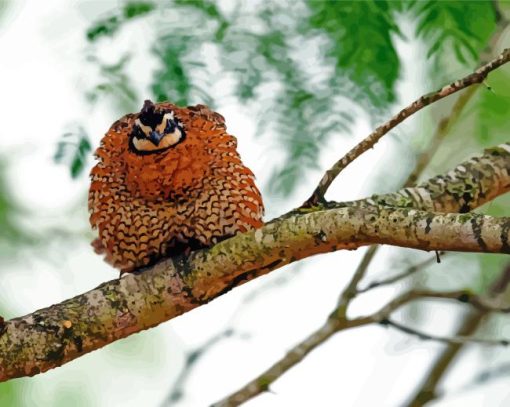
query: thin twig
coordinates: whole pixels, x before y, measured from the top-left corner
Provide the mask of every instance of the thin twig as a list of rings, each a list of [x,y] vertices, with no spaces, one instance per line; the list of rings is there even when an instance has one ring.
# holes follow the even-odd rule
[[[357,288],[359,283],[365,275],[371,262],[374,257],[380,246],[376,245],[371,245],[368,249],[363,256],[362,260],[359,264],[352,278],[349,283],[340,295],[337,306],[335,310],[339,315],[337,316],[345,318],[346,316],[348,306],[350,302],[357,294]]]
[[[510,311],[510,307],[506,306],[502,307],[491,304],[488,300],[480,297],[467,290],[440,291],[428,290],[427,289],[421,290],[414,289],[416,290],[410,290],[398,296],[378,312],[381,318],[373,322],[377,322],[382,320],[384,316],[389,314],[399,307],[411,301],[419,299],[440,299],[455,300],[470,305],[479,310],[488,312],[509,313]]]
[[[349,303],[356,295],[357,286],[365,274],[372,259],[378,250],[378,246],[371,246],[364,256],[351,281],[341,295],[337,306],[324,326],[313,333],[304,341],[299,344],[284,357],[255,379],[228,397],[219,402],[216,406],[224,406],[237,405],[267,390],[269,385],[293,366],[301,361],[309,352],[322,343],[335,333],[354,326],[347,326],[348,323],[356,323],[355,327],[379,321],[384,317],[381,312],[377,313],[370,317],[359,318],[351,321],[346,319],[346,313]],[[479,69],[474,73],[432,94],[426,95],[416,101],[385,124],[376,129],[364,142],[372,136],[377,137],[372,145],[382,136],[406,118],[406,114],[412,114],[429,104],[472,84],[482,82],[491,70],[497,67],[487,68],[495,62],[504,59],[497,63],[499,67],[510,60],[510,52],[508,48],[495,60]],[[344,167],[340,167],[337,173],[328,180],[328,172],[325,175],[312,195],[302,207],[312,206],[322,200],[325,192],[338,174]],[[417,167],[410,175],[405,184],[409,187],[423,170],[430,156],[427,149],[418,161]],[[447,134],[452,116],[439,123],[432,141],[432,149],[436,150],[440,143],[433,144],[435,138],[442,139]],[[468,96],[456,102],[452,111],[453,116],[457,119],[467,102],[474,93],[470,92]],[[399,301],[405,300],[400,296],[387,306],[385,311],[402,305]],[[307,351],[301,354],[299,358],[294,357],[293,351],[301,347],[306,347]],[[329,330],[331,322],[336,320],[340,327],[333,334]],[[473,79],[477,75],[485,75],[476,81],[466,84],[464,81]],[[329,170],[335,170],[336,165],[341,165],[345,157]],[[310,339],[323,337],[322,342]],[[426,103],[420,107],[419,103]],[[328,332],[328,335],[324,335],[324,331]],[[322,185],[325,179],[327,184]]]
[[[440,395],[437,388],[439,384],[452,362],[463,348],[463,344],[449,344],[441,353],[427,373],[422,383],[414,393],[410,400],[406,405],[408,407],[421,407],[426,403],[439,397]],[[470,312],[463,320],[460,327],[457,332],[457,336],[464,336],[468,337],[475,334],[482,322],[489,312],[484,310],[477,312]],[[497,279],[491,286],[487,295],[490,298],[506,297],[504,294],[510,282],[510,264],[507,264]]]
[[[493,346],[508,346],[510,343],[510,339],[493,339],[477,338],[470,336],[459,336],[449,337],[433,335],[404,325],[390,319],[386,319],[380,322],[385,326],[389,326],[407,334],[415,336],[422,340],[430,340],[450,344],[477,344]]]
[[[444,140],[449,133],[452,127],[457,121],[465,107],[475,94],[478,89],[477,87],[470,87],[457,98],[448,116],[444,117],[438,122],[435,133],[431,140],[430,144],[424,152],[420,154],[416,163],[414,171],[409,176],[404,186],[405,187],[409,187],[415,184],[420,176],[431,161],[432,158],[436,153]]]
[[[462,386],[461,390],[469,390],[473,388],[473,386],[478,386],[486,383],[492,380],[501,378],[510,375],[510,362],[505,362],[507,363],[502,363],[494,367],[487,369],[483,370],[476,375],[471,381]],[[460,391],[455,391],[456,394]]]
[[[505,49],[497,58],[482,66],[474,72],[434,92],[424,95],[399,112],[388,121],[378,127],[367,137],[353,148],[327,171],[312,194],[301,207],[312,207],[324,201],[324,195],[331,184],[344,168],[366,151],[371,148],[386,134],[396,126],[415,113],[427,106],[437,101],[472,85],[482,83],[491,71],[505,64],[510,61],[510,49]]]
[[[439,382],[447,370],[452,362],[463,347],[463,343],[450,344],[445,348],[429,370],[423,382],[415,392],[410,401],[406,403],[406,407],[422,407],[428,402],[438,397],[437,386]],[[473,310],[466,315],[460,327],[457,331],[456,335],[466,337],[470,337],[475,334],[481,322],[488,312],[484,311],[483,312]]]
[[[270,385],[284,373],[300,362],[314,349],[318,346],[323,343],[336,333],[352,328],[374,323],[379,321],[386,316],[378,313],[368,316],[358,318],[350,321],[346,319],[340,319],[338,312],[333,312],[323,325],[286,353],[286,355],[257,377],[229,396],[219,401],[212,406],[216,407],[224,407],[237,406],[246,401],[268,390]],[[411,300],[407,298],[398,303],[394,302],[386,305],[385,310],[389,312],[402,306],[405,302]]]
[[[226,398],[212,405],[215,407],[224,407],[237,406],[246,401],[268,390],[270,385],[285,372],[305,358],[308,353],[327,340],[334,334],[340,330],[351,328],[352,326],[346,325],[340,326],[336,320],[328,320],[322,327],[315,331],[304,340],[297,346],[293,348],[281,359],[264,372],[235,392]]]
[[[463,348],[463,344],[449,344],[441,353],[428,372],[419,388],[414,393],[406,407],[421,407],[426,403],[439,397],[437,387],[452,362]],[[501,11],[499,1],[493,0],[492,1],[496,16],[496,28],[480,58],[481,63],[486,63],[494,57],[495,51],[503,33],[509,27],[509,20],[507,20]],[[469,336],[474,334],[488,313],[487,311],[477,312],[472,311],[468,313],[464,318],[456,335]],[[500,276],[489,290],[489,296],[492,297],[505,290],[508,284],[510,276],[510,269],[508,268],[502,272]],[[469,90],[475,89],[474,87],[469,89],[460,96],[453,109],[455,116],[459,117],[463,107],[459,109],[455,109],[461,98],[466,96],[471,97],[475,94]]]
[[[410,266],[404,271],[384,279],[374,281],[370,283],[364,288],[359,288],[356,290],[356,294],[361,294],[376,288],[392,284],[410,276],[432,264],[437,263],[437,258],[435,256],[425,260],[421,262]],[[445,252],[439,252],[440,257],[441,256],[445,255]]]
[[[295,267],[291,272],[280,275],[277,279],[272,279],[262,284],[245,296],[222,330],[207,340],[206,342],[190,351],[186,352],[184,364],[161,405],[164,406],[170,406],[180,401],[185,395],[185,386],[188,379],[196,367],[198,362],[216,345],[223,340],[236,336],[244,339],[247,335],[239,332],[235,322],[238,320],[246,306],[253,302],[261,295],[267,295],[268,291],[277,287],[285,284],[290,280],[296,277],[300,271],[300,267]]]
[[[465,290],[445,292],[437,292],[429,290],[412,290],[398,296],[373,314],[352,319],[342,318],[338,308],[334,311],[322,326],[293,348],[282,358],[254,379],[226,398],[214,404],[215,407],[236,406],[268,390],[270,385],[284,373],[304,359],[311,351],[337,333],[342,331],[375,323],[384,323],[394,311],[413,301],[423,299],[452,299],[478,307],[504,312],[508,309],[496,309],[485,304],[483,300]]]
[[[184,395],[184,385],[188,378],[193,368],[208,351],[220,341],[226,338],[230,338],[235,333],[233,329],[228,328],[211,337],[206,343],[192,350],[187,352],[185,356],[184,365],[179,374],[174,382],[171,390],[160,406],[170,406],[180,401]]]

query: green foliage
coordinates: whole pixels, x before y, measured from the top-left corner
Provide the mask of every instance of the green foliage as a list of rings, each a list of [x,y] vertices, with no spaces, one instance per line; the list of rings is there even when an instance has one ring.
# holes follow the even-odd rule
[[[201,0],[195,0],[191,1],[187,0],[174,0],[176,5],[183,7],[183,10],[190,8],[196,12],[199,12],[203,19],[212,21],[216,23],[212,32],[213,41],[218,43],[222,41],[226,32],[230,27],[230,23],[220,11],[213,1]]]
[[[120,27],[133,18],[147,18],[157,31],[151,52],[158,65],[151,78],[151,96],[158,101],[169,100],[181,105],[201,102],[214,106],[219,97],[211,86],[216,80],[211,73],[209,61],[211,55],[218,60],[223,75],[234,80],[234,95],[241,103],[249,104],[257,118],[259,134],[271,131],[287,154],[286,161],[275,166],[271,185],[274,191],[286,194],[292,192],[298,180],[303,178],[306,170],[316,168],[321,151],[331,137],[350,131],[356,109],[362,108],[374,117],[380,118],[396,99],[395,84],[400,74],[400,62],[395,46],[395,37],[403,37],[396,17],[406,14],[417,20],[416,33],[428,45],[428,54],[436,65],[454,56],[460,64],[473,66],[495,27],[495,13],[491,1],[474,1],[466,2],[429,0],[415,1],[370,0],[364,1],[295,1],[289,14],[289,4],[284,2],[234,3],[223,9],[213,0],[175,0],[167,3],[131,2],[93,25],[88,31],[88,39],[92,43],[105,36],[113,37],[122,35]],[[95,101],[100,94],[134,104],[138,98],[131,86],[132,79],[124,72],[130,58],[124,57],[119,63],[111,66],[98,63],[103,80],[89,94],[90,101]],[[215,51],[207,54],[204,49],[213,45]]]
[[[489,38],[495,28],[496,18],[492,2],[487,0],[479,1],[462,1],[428,0],[426,1],[417,1],[411,9],[418,20],[416,34],[428,44],[428,57],[444,58],[450,56],[452,49],[455,54],[457,61],[470,67],[479,59],[480,52],[487,46]]]
[[[128,2],[124,7],[123,11],[123,15],[126,20],[146,14],[153,10],[155,7],[153,3],[149,2]]]
[[[183,38],[179,41],[173,41],[173,39],[168,39],[160,38],[157,45],[153,48],[153,53],[160,62],[160,67],[156,70],[151,88],[155,99],[159,102],[169,100],[178,105],[189,105],[190,93],[192,87],[190,78],[187,72],[183,57],[188,52],[189,42]]]
[[[278,192],[289,195],[299,183],[305,169],[319,169],[318,162],[322,146],[325,144],[325,140],[339,130],[347,131],[354,120],[348,112],[331,106],[332,101],[329,93],[319,93],[314,94],[298,87],[289,87],[282,92],[279,102],[282,106],[282,111],[271,114],[268,111],[264,120],[272,120],[276,123],[274,127],[275,133],[280,135],[280,142],[287,154],[287,158],[283,165],[274,168],[270,189],[274,192]],[[337,105],[342,106],[340,101]]]
[[[498,144],[508,139],[508,128],[510,113],[510,71],[502,69],[492,72],[486,82],[486,89],[480,89],[478,93],[478,98],[476,107],[477,111],[476,121],[477,127],[475,134],[478,140],[482,145],[487,146]]]
[[[11,380],[11,381],[0,383],[0,406],[17,406],[22,395],[21,393],[22,386],[15,382]]]
[[[89,102],[94,103],[98,101],[101,96],[112,96],[118,106],[122,109],[133,109],[136,104],[138,97],[132,85],[132,81],[125,72],[126,66],[131,57],[127,54],[121,57],[118,62],[111,64],[102,63],[96,56],[90,56],[87,60],[97,66],[101,80],[99,84],[95,85],[86,95]]]
[[[309,22],[311,28],[325,32],[331,40],[331,45],[326,54],[334,60],[337,75],[345,76],[359,87],[359,94],[365,96],[375,107],[383,108],[395,100],[394,86],[399,75],[400,65],[398,56],[394,45],[392,35],[402,35],[394,19],[393,11],[400,6],[399,2],[375,0],[346,2],[328,1],[312,1],[308,3],[312,12]]]
[[[58,143],[56,152],[54,156],[54,161],[57,163],[64,163],[69,165],[71,178],[76,178],[82,173],[86,165],[91,149],[91,144],[89,138],[84,129],[80,125],[74,132],[68,132],[62,135],[61,139]]]
[[[88,30],[86,35],[89,41],[94,41],[103,36],[110,36],[114,34],[118,30],[120,26],[120,19],[116,16],[111,16],[99,22]]]
[[[480,270],[478,274],[478,280],[473,284],[472,288],[476,294],[483,295],[487,293],[490,288],[498,278],[504,270],[505,268],[510,266],[508,262],[508,255],[481,254],[477,254],[477,259],[480,264]]]
[[[12,246],[29,240],[29,238],[21,228],[16,220],[22,213],[18,202],[13,198],[6,180],[6,173],[7,163],[6,158],[0,156],[0,256],[9,252],[4,250],[5,246],[12,247]]]
[[[210,95],[208,78],[210,75],[207,71],[207,60],[204,56],[204,45],[218,40],[221,36],[218,30],[224,22],[218,9],[214,3],[202,0],[192,1],[175,0],[172,5],[166,5],[161,8],[161,14],[165,18],[156,18],[155,25],[158,29],[157,36],[151,51],[159,65],[153,75],[151,82],[152,97],[158,101],[169,100],[176,104],[185,106],[194,103],[204,103],[214,107],[214,100]]]
[[[137,2],[130,2],[126,4],[116,13],[98,21],[86,31],[87,39],[91,42],[95,42],[103,37],[110,36],[110,37],[117,33],[120,28],[127,22],[135,18],[142,16],[151,12],[155,7],[152,2],[146,2],[141,1]]]

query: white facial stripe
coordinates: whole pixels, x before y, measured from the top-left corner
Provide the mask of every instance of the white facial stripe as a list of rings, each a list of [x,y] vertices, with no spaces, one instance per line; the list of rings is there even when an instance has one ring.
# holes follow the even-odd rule
[[[169,144],[170,146],[175,144],[179,142],[182,136],[182,133],[180,129],[176,128],[176,130],[172,133],[170,133],[163,138],[161,142],[165,142],[168,138]]]
[[[146,139],[139,139],[135,137],[134,139],[133,137],[133,145],[136,150],[141,151],[154,151],[160,149],[160,147],[155,146],[153,143]]]
[[[148,126],[147,126],[142,123],[141,123],[140,119],[136,119],[135,121],[135,125],[138,125],[143,132],[147,135],[149,135],[152,129]]]

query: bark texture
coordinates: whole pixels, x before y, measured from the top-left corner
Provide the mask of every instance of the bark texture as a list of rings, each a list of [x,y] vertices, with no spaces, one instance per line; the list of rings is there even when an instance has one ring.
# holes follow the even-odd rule
[[[120,279],[104,283],[95,289],[58,304],[6,322],[2,325],[0,339],[0,380],[33,375],[61,365],[121,338],[154,326],[208,302],[244,282],[311,255],[343,249],[354,249],[372,243],[389,244],[427,250],[456,250],[482,252],[510,253],[510,219],[489,217],[484,215],[455,213],[443,214],[438,212],[465,212],[481,205],[510,189],[510,143],[486,151],[484,155],[461,164],[447,174],[436,177],[414,188],[407,188],[392,194],[374,196],[365,200],[340,204],[331,203],[324,207],[296,211],[270,223],[256,231],[240,235],[220,243],[210,249],[196,252],[190,256],[166,260],[138,275],[127,275]]]
[[[486,79],[489,73],[510,61],[510,48],[507,48],[496,58],[483,65],[474,72],[433,92],[431,92],[421,97],[399,112],[388,121],[378,127],[360,143],[353,148],[343,157],[334,164],[324,175],[319,184],[312,194],[305,203],[306,207],[315,205],[324,199],[324,195],[331,184],[343,169],[363,153],[374,146],[385,134],[409,117],[418,111],[431,104],[450,95],[475,84],[480,84]]]

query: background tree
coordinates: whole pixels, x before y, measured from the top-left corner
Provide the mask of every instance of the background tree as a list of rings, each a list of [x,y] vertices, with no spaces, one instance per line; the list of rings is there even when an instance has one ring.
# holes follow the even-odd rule
[[[116,115],[135,110],[149,91],[156,100],[171,100],[180,104],[204,102],[223,112],[221,105],[242,105],[257,124],[258,144],[271,159],[272,171],[262,177],[270,219],[305,200],[326,168],[341,155],[338,149],[328,154],[335,139],[343,138],[350,147],[355,142],[347,136],[360,133],[363,119],[376,125],[413,98],[471,72],[475,66],[495,56],[508,41],[506,2],[304,2],[291,5],[279,2],[242,3],[230,2],[174,2],[164,4],[145,2],[123,3],[109,10],[88,27],[85,60],[98,76],[85,92],[93,110],[103,110],[105,105],[115,105]],[[346,172],[340,183],[348,178],[368,183],[357,194],[394,191],[411,171],[410,183],[445,171],[475,152],[507,140],[508,108],[508,67],[493,72],[485,84],[438,103],[395,134],[380,168],[367,175],[368,160],[358,164],[360,174]],[[385,250],[372,267],[377,270],[391,269],[396,274],[410,265],[403,284],[417,290],[463,290],[480,295],[499,291],[493,288],[507,259],[495,256],[448,254],[440,265],[433,265],[428,256],[418,259],[416,252]],[[250,308],[261,310],[259,302],[287,298],[283,291],[295,292],[321,268],[320,264],[277,275],[243,290],[232,305],[247,304],[222,328],[184,355],[185,364],[176,381],[169,380],[169,401],[193,402],[196,392],[185,379],[197,360],[223,346],[230,349],[243,338],[248,327],[238,321]],[[54,158],[68,164],[73,177],[82,177],[90,161],[88,134],[94,134],[89,119],[75,118],[82,123],[61,138]],[[413,75],[402,70],[402,59],[412,48],[422,63],[406,67],[420,71],[423,89],[413,89],[404,102],[398,80]],[[324,280],[317,288],[330,302],[313,308],[315,322],[296,321],[302,328],[280,348],[287,348],[315,328],[329,311],[337,295],[324,293]],[[338,281],[337,291],[346,286],[340,304],[345,306],[359,289],[358,284],[375,252],[370,249],[351,283],[343,282],[337,270],[332,270]],[[486,306],[476,318],[467,314],[461,332],[470,334],[486,319],[481,336],[489,336],[491,327],[500,327]],[[427,326],[429,308],[421,304],[410,307],[401,315],[403,323],[416,327]],[[19,236],[34,235],[16,222],[18,207],[6,193],[5,222]],[[433,399],[437,394],[436,385],[449,364],[434,368],[417,400]],[[508,198],[502,197],[485,207],[483,213],[504,216]],[[293,316],[303,314],[297,298],[288,302],[287,322]],[[31,239],[17,242],[10,237],[4,240],[18,249],[28,246]],[[278,375],[258,380],[258,390],[263,391]],[[333,189],[327,197],[344,201],[346,192]],[[442,355],[459,353],[459,343],[447,346]],[[52,230],[46,236],[68,236],[68,230]],[[410,385],[408,391],[391,400],[401,402],[413,391]],[[214,398],[236,388],[233,382]],[[416,383],[425,372],[416,368]],[[268,359],[277,360],[279,355],[271,355],[266,345]],[[143,33],[135,42],[132,33]],[[402,289],[402,285],[393,288],[393,295]],[[501,350],[492,351],[501,360]],[[253,370],[262,371],[268,363]],[[449,315],[459,315],[448,308]],[[505,371],[496,365],[495,372]],[[152,77],[147,66],[153,66]]]

